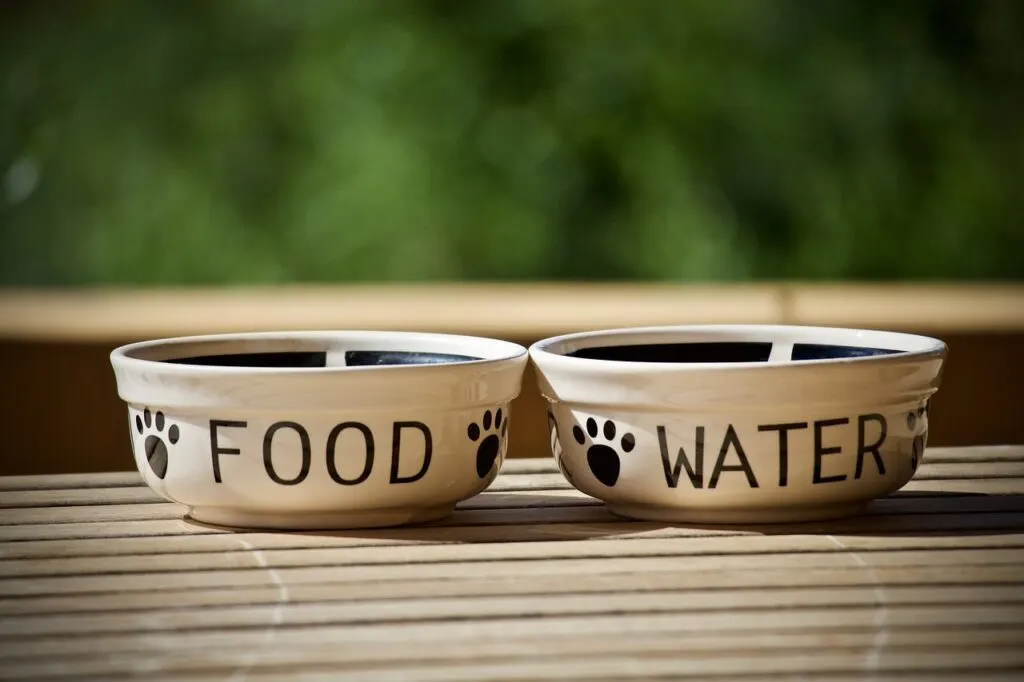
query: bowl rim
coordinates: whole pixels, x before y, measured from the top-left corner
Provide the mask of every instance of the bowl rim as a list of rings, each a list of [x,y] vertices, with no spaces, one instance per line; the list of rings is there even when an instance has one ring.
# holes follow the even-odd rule
[[[175,375],[234,376],[249,374],[260,375],[319,375],[340,373],[397,372],[413,370],[437,372],[451,371],[458,368],[475,368],[519,360],[528,356],[528,349],[520,344],[495,338],[433,332],[380,330],[296,330],[222,333],[160,338],[123,344],[111,351],[109,358],[113,365],[129,371],[157,370],[163,374]],[[411,345],[422,344],[429,347],[420,349],[410,348],[405,352],[442,352],[472,356],[469,360],[460,359],[442,363],[309,367],[268,367],[237,365],[212,365],[173,363],[174,355],[161,358],[138,357],[139,353],[182,347],[237,343],[252,343],[338,341],[362,341],[407,342]],[[273,350],[249,349],[249,352],[277,352]],[[443,351],[435,349],[442,344],[447,348]],[[398,350],[366,348],[365,350]]]
[[[939,339],[919,334],[883,330],[825,326],[770,324],[713,324],[687,325],[674,325],[613,328],[576,332],[547,338],[533,343],[529,348],[530,357],[539,364],[543,362],[567,363],[582,369],[591,369],[596,372],[628,369],[634,371],[645,367],[657,372],[672,371],[701,372],[794,370],[803,367],[844,366],[863,364],[899,363],[936,357],[944,358],[949,350],[946,343]],[[806,343],[858,347],[857,339],[866,343],[860,347],[887,347],[884,343],[868,344],[872,341],[890,340],[888,346],[897,345],[896,352],[890,354],[802,360],[714,362],[653,362],[575,357],[568,354],[581,349],[611,347],[618,345],[643,345],[643,342],[606,343],[610,340],[651,335],[668,337],[665,343],[687,343],[687,338],[702,335],[723,335],[721,342],[773,342],[770,335],[807,336],[807,340],[790,339],[794,343]],[[705,338],[692,342],[715,342]],[[828,336],[845,338],[828,341]],[[571,347],[563,350],[554,350],[567,345]]]

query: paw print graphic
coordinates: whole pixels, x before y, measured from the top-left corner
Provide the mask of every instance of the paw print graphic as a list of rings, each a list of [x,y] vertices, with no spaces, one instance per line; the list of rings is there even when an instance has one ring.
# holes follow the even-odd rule
[[[492,425],[492,416],[489,410],[485,412],[479,425],[475,422],[469,425],[467,432],[469,439],[474,442],[479,442],[477,450],[476,463],[478,477],[482,479],[490,472],[494,465],[500,451],[501,439],[506,435],[508,424],[508,417],[502,413],[502,409],[498,408],[495,412]],[[492,432],[484,435],[486,431]]]
[[[141,415],[135,415],[135,427],[139,434],[146,436],[143,445],[147,460],[152,471],[158,478],[163,479],[166,475],[168,463],[168,444],[173,445],[179,440],[179,427],[173,423],[169,425],[165,434],[163,433],[166,421],[163,413],[158,411],[153,415],[147,407]]]
[[[578,425],[574,425],[573,430],[574,439],[581,445],[586,445],[588,435],[592,443],[587,450],[587,462],[595,478],[606,486],[611,487],[615,485],[619,477],[620,471],[620,454],[615,447],[616,425],[610,420],[605,421],[602,429],[599,433],[597,420],[588,417],[586,424],[587,433]],[[629,453],[635,446],[635,439],[632,433],[624,433],[618,443],[618,448],[624,453]],[[612,445],[592,442],[598,438],[600,433]]]

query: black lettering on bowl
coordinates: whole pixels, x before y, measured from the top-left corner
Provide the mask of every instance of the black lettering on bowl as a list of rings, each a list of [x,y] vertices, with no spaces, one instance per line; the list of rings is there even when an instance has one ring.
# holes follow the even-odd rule
[[[268,478],[279,485],[290,486],[301,484],[309,475],[312,465],[312,440],[306,427],[294,421],[278,421],[268,427],[262,438],[262,461]],[[327,435],[324,451],[325,464],[330,478],[340,485],[353,486],[365,482],[372,473],[375,461],[375,441],[371,428],[359,422],[349,421],[336,424]],[[403,484],[416,482],[426,475],[432,460],[432,436],[429,428],[419,421],[397,421],[392,423],[392,452],[389,477],[390,484]],[[237,447],[224,447],[222,439],[227,429],[249,428],[246,421],[210,419],[209,423],[211,462],[215,483],[222,483],[222,457],[226,455],[239,456],[244,453]],[[348,431],[357,431],[363,442],[363,468],[357,476],[347,478],[341,473],[337,459],[340,438]],[[402,474],[403,438],[406,443],[416,440],[410,432],[418,431],[423,439],[423,454],[418,470],[413,473]],[[280,456],[280,449],[295,451],[281,441],[289,437],[298,444],[301,457],[298,470],[294,475],[281,471],[281,463],[275,452]],[[172,426],[168,433],[172,443],[178,439],[178,427]],[[507,417],[500,421],[502,434],[507,427]],[[137,421],[141,432],[143,422],[141,416]],[[412,455],[406,446],[404,454],[407,458]]]
[[[864,465],[864,455],[870,452],[879,474],[884,476],[886,472],[885,466],[879,450],[887,437],[888,429],[887,422],[882,414],[868,414],[858,416],[858,447],[854,478],[859,480],[862,476]],[[878,437],[869,445],[866,441],[866,432],[868,423],[876,423],[879,428]]]
[[[272,424],[266,431],[263,441],[263,460],[266,473],[276,483],[287,486],[296,485],[305,480],[308,475],[311,463],[311,445],[308,432],[302,425],[291,421],[282,421]],[[298,437],[301,450],[301,462],[299,471],[293,478],[289,479],[283,477],[275,470],[273,462],[273,446],[274,438],[278,431],[284,429],[292,430]]]
[[[788,487],[788,448],[789,446],[788,435],[790,431],[795,430],[805,429],[809,426],[807,422],[793,422],[791,423],[786,423],[763,425],[758,426],[758,432],[765,432],[776,431],[779,435],[779,446],[778,450],[779,468],[779,487]]]
[[[826,427],[843,425],[849,423],[849,417],[814,421],[814,461],[813,484],[839,482],[847,479],[847,474],[837,474],[830,476],[824,476],[822,472],[823,468],[823,458],[828,455],[838,454],[842,452],[840,446],[825,446],[823,442],[824,438],[824,431]]]
[[[722,473],[732,471],[743,472],[749,488],[758,488],[759,483],[737,430],[730,423],[724,431],[716,460],[709,476],[705,479],[704,455],[707,429],[701,425],[695,426],[691,450],[688,444],[670,445],[666,426],[656,426],[663,470],[667,487],[677,488],[684,472],[693,489],[718,488]],[[789,486],[790,453],[794,439],[799,438],[798,434],[810,428],[813,434],[813,453],[814,461],[812,485],[840,482],[849,478],[847,473],[824,474],[826,458],[843,452],[841,447],[828,445],[826,441],[831,428],[851,424],[851,418],[843,417],[809,422],[792,422],[757,425],[757,431],[764,434],[776,433],[778,441],[778,488],[784,488]],[[854,479],[861,479],[870,467],[866,463],[869,455],[879,476],[885,476],[887,471],[881,450],[889,432],[884,415],[871,413],[856,418],[858,434]],[[728,463],[730,453],[735,453],[735,463]]]
[[[215,483],[222,483],[220,455],[241,455],[239,448],[222,448],[219,443],[220,428],[247,428],[247,422],[243,421],[223,420],[211,419],[209,425],[211,448],[212,469]]]
[[[393,423],[392,457],[389,483],[396,484],[402,484],[416,482],[425,476],[430,465],[432,454],[432,438],[430,430],[425,424],[417,421],[402,421]],[[412,475],[403,476],[399,474],[400,467],[401,445],[402,434],[403,430],[419,430],[424,438],[424,452],[420,469]]]
[[[674,462],[670,462],[670,450],[665,426],[657,426],[659,445],[666,482],[669,488],[676,488],[684,468],[692,487],[696,489],[705,488],[704,467],[705,426],[695,426],[694,449],[694,460],[691,462],[684,448],[679,446]],[[733,425],[729,423],[723,437],[716,461],[706,485],[710,489],[717,488],[722,472],[741,471],[745,474],[745,480],[750,488],[759,488],[758,482],[735,429]],[[727,464],[726,461],[730,452],[735,452],[737,464]]]
[[[705,429],[702,425],[695,428],[694,451],[694,460],[692,464],[682,444],[680,445],[674,463],[670,463],[670,457],[665,426],[658,426],[657,431],[662,462],[667,486],[671,488],[676,488],[683,468],[684,467],[693,488],[698,489],[704,488],[703,467]]]
[[[370,476],[373,467],[375,447],[372,433],[367,426],[358,422],[350,421],[336,425],[328,435],[326,449],[326,461],[328,472],[332,479],[339,484],[349,486],[360,484]],[[345,479],[338,470],[335,452],[338,439],[345,430],[355,430],[361,433],[364,443],[364,462],[362,472],[353,479]]]

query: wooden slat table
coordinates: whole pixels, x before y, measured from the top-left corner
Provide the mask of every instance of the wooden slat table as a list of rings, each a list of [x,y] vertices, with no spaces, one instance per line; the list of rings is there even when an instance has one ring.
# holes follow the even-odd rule
[[[414,528],[324,533],[242,533],[193,525],[182,518],[183,508],[158,500],[133,473],[0,478],[0,679],[64,679],[329,680],[733,679],[1024,680],[1024,447],[930,449],[914,481],[898,494],[878,501],[861,517],[836,522],[779,527],[694,527],[624,521],[566,485],[548,459],[510,461],[490,491],[465,503],[445,522]]]

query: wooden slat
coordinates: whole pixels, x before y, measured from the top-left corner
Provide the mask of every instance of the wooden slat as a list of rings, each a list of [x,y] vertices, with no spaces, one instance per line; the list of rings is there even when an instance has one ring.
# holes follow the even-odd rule
[[[270,621],[280,626],[302,626],[366,622],[439,620],[510,617],[544,617],[553,615],[706,612],[762,609],[777,610],[818,609],[823,607],[876,608],[875,586],[847,588],[814,589],[794,588],[759,591],[744,590],[632,591],[622,593],[522,595],[508,596],[487,595],[474,598],[391,598],[377,601],[298,603],[294,602],[226,607],[216,609],[183,607],[179,609],[143,612],[9,616],[0,621],[0,641],[47,636],[78,636],[120,632],[128,634],[143,630],[150,632],[261,627]],[[933,587],[908,586],[886,588],[884,605],[889,613],[905,606],[963,605],[976,606],[1015,604],[1024,611],[1024,589],[1019,585],[1003,586]]]
[[[104,488],[0,491],[0,509],[34,508],[41,507],[55,509],[64,507],[154,504],[166,504],[167,500],[140,484],[135,486]],[[561,491],[570,490],[570,486],[557,472],[546,472],[526,475],[510,474],[503,477],[488,489],[488,493],[519,492],[526,490],[546,490]],[[481,498],[477,496],[465,502],[470,506],[478,506]]]
[[[998,478],[959,480],[950,479],[922,480],[914,478],[900,490],[906,492],[915,492],[934,493],[944,495],[958,494],[963,495],[1019,495],[1024,494],[1024,479]]]
[[[779,322],[779,287],[760,285],[725,286],[642,284],[487,284],[459,285],[418,283],[414,285],[252,287],[240,289],[17,291],[0,289],[0,337],[47,340],[102,341],[154,338],[202,333],[291,329],[360,329],[442,331],[503,337],[511,333],[523,338],[536,338],[581,329],[662,324],[667,320],[690,324],[711,322],[766,323]]]
[[[893,500],[894,505],[906,509],[904,514],[888,513],[884,506],[867,515],[825,523],[813,523],[776,526],[711,527],[700,529],[664,529],[661,525],[622,521],[600,506],[570,507],[566,508],[456,512],[447,522],[421,529],[416,544],[529,542],[611,538],[623,540],[648,537],[688,537],[696,535],[793,534],[855,534],[872,533],[892,536],[958,534],[989,532],[1005,533],[1022,527],[1016,499],[1005,505],[1014,513],[986,512],[968,507],[963,513],[927,508],[919,509],[922,500]],[[141,529],[131,529],[131,522],[64,524],[53,526],[17,526],[4,529],[10,537],[23,542],[0,543],[0,559],[35,558],[66,556],[110,556],[154,553],[156,549],[179,547],[181,552],[221,551],[210,549],[215,541],[205,539],[194,544],[168,538],[176,536],[197,537],[216,535],[238,536],[229,531],[194,525],[180,521],[140,522]],[[376,532],[352,531],[346,533],[286,534],[276,541],[281,548],[338,547],[361,545],[393,545],[412,540],[415,529],[393,529]],[[150,544],[128,545],[139,549],[133,552],[113,540],[134,538]],[[99,542],[67,543],[67,538],[100,538]],[[981,498],[974,503],[981,508],[1002,506]],[[259,534],[260,542],[273,534]],[[65,533],[47,533],[54,528]]]
[[[1000,462],[986,463],[983,469],[973,462],[965,463],[927,463],[922,465],[913,478],[917,481],[942,480],[960,480],[1010,478],[1024,478],[1024,462]]]
[[[880,501],[868,509],[865,516],[825,523],[792,524],[781,527],[766,526],[718,527],[666,527],[659,523],[604,519],[604,511],[592,507],[561,509],[561,519],[542,523],[459,525],[460,520],[475,517],[458,511],[450,523],[432,525],[428,533],[423,527],[308,533],[234,533],[178,521],[166,521],[65,524],[39,527],[41,537],[14,542],[0,542],[0,560],[139,555],[169,553],[246,552],[239,539],[258,549],[291,549],[419,544],[527,542],[601,538],[619,539],[692,537],[710,535],[788,534],[870,532],[894,535],[929,532],[936,534],[951,530],[1014,530],[1024,524],[1024,498],[1006,496],[973,498],[892,498]],[[79,529],[70,543],[67,536],[52,537],[44,531],[52,529]],[[137,525],[147,530],[145,534],[131,533]]]
[[[988,332],[1017,330],[1024,324],[1024,288],[1017,285],[1004,286],[931,284],[875,285],[814,284],[789,286],[785,294],[785,318],[787,324],[857,327],[884,329],[953,330],[960,332],[979,330]]]
[[[0,543],[31,541],[68,541],[93,538],[156,537],[164,537],[180,535],[203,535],[232,532],[227,529],[220,529],[192,524],[179,516],[173,519],[164,520],[113,521],[103,522],[93,522],[89,521],[76,523],[0,525]]]
[[[503,561],[588,557],[670,556],[791,553],[824,553],[910,549],[984,548],[1002,551],[1024,550],[1024,533],[995,536],[983,535],[951,538],[940,535],[879,537],[848,536],[838,542],[832,535],[769,535],[749,534],[739,543],[735,533],[686,532],[673,529],[664,531],[653,530],[628,542],[598,534],[582,539],[563,538],[558,541],[528,541],[496,543],[478,542],[396,543],[345,541],[333,546],[324,546],[320,537],[304,547],[289,546],[288,540],[275,547],[273,540],[254,537],[251,542],[234,535],[204,538],[223,547],[229,541],[234,543],[233,551],[172,552],[110,556],[56,557],[42,562],[34,558],[0,561],[0,579],[30,576],[88,575],[217,570],[252,567],[252,552],[259,550],[262,564],[272,567],[332,565],[336,566],[405,563]]]
[[[601,505],[581,504],[536,505],[531,500],[529,505],[513,509],[489,509],[485,508],[458,510],[437,525],[477,525],[522,524],[570,521],[578,522],[614,520],[618,519]],[[18,516],[32,524],[77,525],[83,522],[104,523],[126,520],[131,521],[182,519],[186,510],[177,504],[162,505],[120,506],[84,508],[66,508],[77,510],[91,509],[94,513],[76,511],[64,516],[46,509],[12,510],[5,513]],[[16,537],[21,526],[12,524],[7,529],[0,523],[0,531],[8,530]],[[118,510],[127,512],[119,515]],[[206,529],[211,527],[197,526]]]
[[[15,526],[25,524],[51,524],[70,523],[86,521],[98,522],[173,519],[181,519],[186,509],[175,503],[158,503],[133,504],[75,507],[36,507],[12,509],[5,509],[0,516],[0,526]]]
[[[141,477],[136,471],[90,473],[82,474],[68,474],[0,477],[0,492],[15,491],[79,490],[86,490],[92,488],[104,488],[137,487],[143,484]]]
[[[335,669],[375,666],[416,665],[443,665],[450,661],[513,661],[527,656],[534,661],[597,655],[660,657],[675,654],[702,655],[715,654],[737,655],[737,641],[751,657],[775,654],[828,651],[863,653],[874,649],[875,633],[857,631],[824,633],[778,632],[769,634],[749,633],[734,637],[694,632],[682,637],[672,634],[652,633],[640,638],[602,635],[590,637],[565,636],[554,640],[531,638],[512,640],[465,641],[456,638],[439,642],[405,642],[398,646],[368,643],[349,647],[342,641],[308,642],[298,647],[266,647],[255,660],[251,648],[223,648],[214,653],[201,650],[188,657],[169,652],[129,652],[101,657],[50,657],[7,661],[2,672],[12,678],[29,679],[45,676],[105,676],[127,671],[150,675],[156,670],[167,676],[218,672],[227,675],[238,669],[274,670],[293,676],[303,669],[329,666]],[[928,630],[910,629],[888,633],[884,650],[916,652],[924,659],[934,650],[955,651],[978,648],[1016,647],[1024,640],[1024,629]]]
[[[805,568],[798,571],[775,569],[753,572],[746,569],[647,572],[641,581],[629,573],[586,574],[575,577],[569,585],[561,575],[518,577],[467,577],[457,580],[439,578],[362,582],[335,582],[326,574],[323,581],[288,585],[289,603],[308,603],[432,597],[460,597],[645,592],[657,590],[768,590],[784,588],[828,588],[845,587],[932,586],[935,601],[942,599],[942,589],[949,587],[1000,585],[1024,590],[1024,579],[1016,566],[1005,564],[990,566],[918,566],[909,571],[905,568],[874,567],[869,570],[851,560],[847,566],[824,568]],[[263,586],[168,589],[133,592],[96,592],[8,597],[0,599],[0,616],[141,611],[217,606],[273,604],[280,600],[280,587],[272,584]]]
[[[0,508],[6,509],[0,516],[0,526],[28,523],[55,523],[77,521],[95,514],[94,520],[114,520],[171,518],[181,513],[174,506],[143,487],[90,488],[83,491],[62,488],[55,491],[13,491],[0,494]],[[916,476],[901,489],[905,491],[1000,495],[1024,494],[1024,462],[997,462],[986,464],[982,469],[977,465],[965,463],[932,465],[922,468]],[[497,493],[550,493],[556,495],[575,494],[568,482],[559,473],[531,473],[527,474],[510,474],[500,478],[482,494],[464,503],[463,507],[481,507]],[[939,484],[935,481],[951,481]]]
[[[562,523],[497,526],[439,526],[431,528],[428,536],[422,528],[395,529],[378,533],[363,531],[318,534],[226,533],[153,537],[128,537],[78,540],[72,543],[62,540],[46,540],[0,544],[0,560],[19,559],[57,559],[73,557],[123,557],[162,554],[238,553],[257,549],[294,550],[320,548],[420,546],[459,543],[493,543],[580,540],[599,538],[629,539],[638,538],[678,538],[714,535],[733,536],[753,531],[708,529],[668,528],[652,523],[636,523],[627,520],[595,523]]]
[[[340,328],[426,330],[534,338],[577,330],[667,324],[729,323],[801,324],[926,330],[981,331],[1016,331],[1024,328],[1024,287],[1014,284],[742,284],[720,285],[639,283],[496,283],[451,284],[373,285],[163,289],[0,290],[0,336],[19,339],[112,341],[203,333],[284,329],[335,329]]]
[[[495,542],[544,538],[555,540],[583,533],[603,533],[607,523],[617,537],[632,537],[631,533],[619,530],[623,522],[637,532],[645,530],[644,525],[622,520],[599,508],[600,502],[575,491],[546,491],[541,497],[528,493],[485,493],[461,504],[455,515],[429,527],[466,527],[470,524],[515,526],[501,531],[474,529],[451,541],[476,541],[477,534],[483,533],[488,541]],[[898,494],[872,502],[861,517],[827,523],[735,528],[725,527],[719,531],[777,533],[781,530],[791,532],[846,532],[853,529],[883,533],[926,532],[929,524],[935,523],[934,532],[973,527],[984,529],[989,522],[1005,523],[1007,518],[992,516],[980,519],[971,518],[975,513],[1024,512],[1024,497],[1016,495],[941,495],[918,491]],[[178,518],[166,520],[88,521],[0,526],[0,558],[11,557],[31,550],[9,544],[13,542],[52,542],[51,547],[82,548],[81,554],[95,553],[91,548],[112,548],[112,543],[90,543],[90,539],[155,538],[182,535],[196,536],[229,533],[224,529],[195,524],[181,518],[185,510],[179,509]],[[327,538],[324,542],[330,545],[332,536],[388,538],[413,538],[419,542],[434,542],[435,532],[427,538],[420,527],[366,531],[320,532],[313,536]],[[534,524],[531,518],[514,512],[521,509],[547,509],[540,523]],[[926,519],[909,517],[929,514],[944,515],[949,518]],[[587,528],[574,531],[567,524],[589,524]],[[86,542],[69,545],[63,540],[82,540]],[[470,513],[491,509],[494,513]]]
[[[502,556],[484,551],[477,554],[463,553],[461,562],[453,555],[438,561],[404,562],[405,547],[388,561],[354,563],[345,557],[354,550],[314,550],[280,557],[280,565],[270,564],[262,552],[251,557],[247,568],[234,568],[239,563],[227,558],[213,560],[206,569],[175,566],[179,570],[162,571],[159,560],[151,564],[152,572],[27,576],[0,579],[0,597],[97,592],[148,591],[158,584],[162,590],[265,585],[275,576],[285,583],[303,583],[405,580],[432,578],[466,579],[484,571],[493,577],[552,575],[566,576],[641,571],[735,569],[742,568],[800,570],[807,568],[844,567],[856,560],[873,567],[900,566],[908,570],[923,566],[990,566],[1019,563],[1024,557],[1024,548],[881,551],[853,554],[843,551],[751,553],[745,542],[733,544],[731,554],[694,554],[681,547],[674,555],[662,550],[644,553],[635,543],[616,543],[615,547],[634,551],[606,553],[597,548],[580,551],[560,551],[547,555],[533,551],[516,552],[517,556]]]
[[[542,496],[524,495],[509,502],[512,496],[504,495],[501,501],[492,501],[484,496],[468,501],[454,515],[425,527],[436,527],[454,525],[527,525],[532,523],[593,522],[604,522],[621,520],[608,511],[597,501],[569,491],[561,491]],[[185,508],[172,505],[152,519],[142,512],[135,514],[141,518],[124,521],[108,508],[102,508],[106,513],[97,514],[98,520],[91,515],[86,515],[83,520],[63,521],[41,515],[41,523],[0,525],[0,543],[45,539],[75,539],[89,537],[106,537],[177,534],[199,535],[228,532],[229,530],[194,523],[185,518]],[[503,507],[490,506],[499,504]]]
[[[17,508],[34,508],[41,507],[52,508],[74,506],[82,506],[166,503],[165,499],[159,496],[149,488],[134,485],[119,487],[95,487],[76,489],[36,490],[13,490],[0,492],[0,509]]]
[[[44,508],[56,510],[65,507],[86,507],[122,505],[167,504],[167,500],[157,495],[148,488],[138,487],[98,488],[82,490],[8,491],[0,494],[0,509],[21,509]],[[488,490],[489,496],[477,496],[463,503],[463,507],[478,508],[485,506],[494,507],[503,507],[503,503],[495,502],[494,495],[500,493],[523,492],[521,488],[517,489],[506,485]],[[543,489],[553,492],[572,492],[567,484],[558,488]],[[551,479],[558,474],[543,474]],[[530,487],[529,490],[541,489]],[[486,505],[489,500],[492,504]]]
[[[256,627],[224,629],[206,628],[160,631],[146,630],[133,636],[117,633],[8,639],[0,652],[0,661],[51,656],[87,656],[99,651],[109,654],[148,651],[179,652],[197,650],[216,651],[229,648],[261,649],[267,645],[260,641],[268,627],[273,627],[274,648],[304,647],[319,642],[349,647],[378,643],[438,642],[463,639],[481,642],[519,638],[616,635],[633,637],[670,632],[685,637],[695,632],[708,634],[841,632],[878,631],[881,610],[870,604],[865,606],[794,609],[745,609],[699,610],[675,613],[612,611],[539,617],[473,617],[464,619],[384,620],[375,614],[367,620],[341,624],[325,621],[314,627],[276,625],[272,609]],[[883,624],[889,633],[911,630],[999,628],[1021,629],[1019,612],[987,605],[926,605],[886,609]],[[509,610],[522,613],[524,609],[509,605]]]
[[[703,675],[729,676],[746,680],[749,672],[755,669],[759,675],[795,675],[859,671],[863,673],[864,657],[855,653],[830,652],[739,657],[722,654],[711,656],[677,655],[614,657],[603,655],[532,661],[520,660],[497,663],[456,663],[416,670],[416,679],[426,682],[473,681],[483,679],[512,682],[533,679],[615,680],[628,679],[690,679]],[[916,652],[887,651],[872,668],[876,671],[897,673],[918,670],[947,672],[955,670],[972,673],[979,670],[1018,671],[1024,666],[1024,653],[1011,649],[979,648],[966,652],[938,652],[931,656]],[[358,679],[367,682],[389,682],[408,679],[410,669],[397,668],[389,670],[358,671]],[[318,669],[315,674],[305,673],[303,680],[335,680],[337,672]],[[280,679],[281,672],[257,672],[248,675],[247,679]],[[217,677],[195,677],[196,680],[213,680]]]
[[[401,563],[477,562],[649,556],[695,556],[741,554],[792,554],[911,549],[995,547],[985,558],[991,560],[1001,554],[1024,556],[1024,537],[1016,535],[994,541],[988,536],[949,539],[939,536],[915,538],[847,538],[839,548],[829,536],[766,536],[750,535],[739,542],[733,537],[668,537],[638,538],[626,543],[616,540],[600,539],[510,543],[375,545],[259,550],[262,564],[270,568],[304,566],[358,566]],[[53,558],[43,562],[33,559],[12,559],[0,563],[0,579],[68,575],[86,576],[166,572],[208,571],[253,567],[252,552],[174,553],[104,557]]]
[[[981,464],[991,462],[1017,462],[1024,461],[1024,445],[1003,445],[1001,446],[949,447],[927,448],[924,458],[925,463],[937,463],[941,462],[950,463],[962,462],[966,463]]]
[[[60,523],[67,519],[75,519],[77,515],[97,514],[96,520],[117,520],[119,512],[123,519],[170,518],[179,513],[178,507],[144,491],[140,488],[118,488],[112,495],[124,497],[138,496],[145,501],[141,503],[127,501],[112,504],[100,493],[90,490],[77,494],[78,503],[74,503],[77,495],[74,491],[59,490],[53,491],[7,491],[0,494],[0,507],[8,507],[0,516],[0,525],[11,525],[23,523]],[[510,474],[499,478],[487,489],[489,493],[564,491],[572,488],[559,473],[540,473],[525,475]]]
[[[502,657],[489,655],[491,647],[483,646],[483,654],[476,656],[473,649],[452,645],[430,648],[421,645],[401,646],[402,651],[423,652],[423,658],[412,659],[400,654],[396,656],[397,662],[382,669],[361,659],[351,662],[331,654],[303,649],[283,655],[271,654],[267,657],[229,652],[209,659],[227,659],[235,662],[235,666],[219,671],[216,664],[188,667],[181,656],[141,657],[121,656],[100,660],[54,660],[11,666],[0,674],[0,679],[38,679],[41,674],[48,679],[101,680],[120,679],[102,671],[129,669],[148,680],[259,679],[329,679],[362,680],[390,674],[392,679],[420,679],[413,671],[419,666],[434,663],[447,669],[440,679],[456,679],[449,670],[450,660],[462,664],[521,665],[525,659],[551,663],[540,673],[525,678],[510,670],[512,680],[543,679],[582,679],[586,680],[655,679],[722,680],[722,676],[706,677],[687,674],[686,661],[672,654],[672,636],[656,636],[636,643],[626,640],[632,647],[624,646],[621,639],[603,638],[594,642],[607,644],[597,655],[606,660],[609,656],[664,660],[668,657],[677,669],[654,678],[647,667],[637,667],[613,677],[596,677],[589,666],[580,671],[572,667],[584,645],[569,646],[567,655],[555,650],[552,643],[528,643],[525,655],[506,654]],[[917,645],[907,648],[904,666],[919,662],[915,669],[870,674],[871,682],[938,682],[968,678],[973,682],[1019,682],[1019,672],[956,667],[946,670],[930,669],[928,651]],[[845,654],[850,662],[856,661],[856,648],[845,643],[865,635],[842,635],[817,638],[804,646],[780,647],[781,651],[757,649],[758,639],[753,642],[754,649],[744,660],[754,671],[762,668],[762,660],[775,661],[781,656],[816,658],[823,644]],[[815,672],[813,679],[831,681],[862,681],[867,677],[855,664],[847,670],[826,668]],[[726,679],[740,679],[746,682],[775,682],[792,677],[769,674],[735,672]],[[711,664],[735,639],[719,638],[719,646],[699,656],[707,664]],[[684,643],[675,649],[689,658],[698,656]],[[799,642],[799,634],[788,639],[772,634],[772,641]],[[936,644],[952,654],[961,647],[944,647],[944,638]],[[902,653],[903,647],[895,646],[887,649]],[[468,679],[502,679],[490,676]],[[236,677],[241,670],[251,674]],[[480,674],[478,667],[468,674]],[[986,648],[999,648],[997,643]]]

